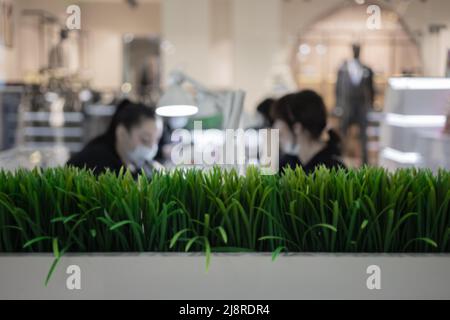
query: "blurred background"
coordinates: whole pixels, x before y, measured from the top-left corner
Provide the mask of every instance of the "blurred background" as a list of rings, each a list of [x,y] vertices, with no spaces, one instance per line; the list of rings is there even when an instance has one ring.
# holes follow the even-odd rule
[[[88,141],[105,130],[119,100],[126,97],[156,106],[171,82],[174,69],[196,82],[188,81],[185,91],[204,91],[220,93],[241,90],[246,93],[237,126],[244,128],[260,128],[263,120],[257,109],[259,103],[268,97],[276,99],[287,93],[307,88],[315,90],[323,96],[329,113],[329,125],[339,128],[342,115],[336,103],[338,72],[344,62],[352,58],[351,46],[356,42],[361,46],[361,61],[373,71],[374,102],[367,115],[368,125],[361,128],[367,133],[368,164],[392,169],[413,166],[450,169],[450,139],[445,129],[450,113],[450,63],[450,1],[444,0],[209,0],[0,0],[0,167],[7,169],[56,166],[64,164],[70,155],[81,150]],[[346,138],[347,146],[344,158],[349,167],[360,167],[363,163],[357,126]],[[208,112],[207,105],[197,118],[208,119],[210,128],[221,128],[223,110]],[[66,23],[71,16],[66,10],[72,4],[80,7],[80,29],[68,30]],[[165,121],[166,135],[176,127],[189,127],[189,119],[172,118]],[[368,10],[371,5],[379,6],[380,27],[375,29],[368,27],[368,19],[378,12]]]

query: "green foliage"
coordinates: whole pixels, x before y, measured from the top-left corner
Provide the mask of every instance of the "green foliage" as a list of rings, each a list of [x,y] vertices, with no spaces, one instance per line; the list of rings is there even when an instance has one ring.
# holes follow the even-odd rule
[[[151,182],[141,175],[136,182],[129,173],[123,172],[118,176],[109,172],[96,178],[91,172],[72,168],[9,172],[0,172],[0,252],[53,252],[57,261],[66,252],[206,252],[208,265],[212,252],[273,252],[273,260],[282,252],[450,252],[450,172],[443,170],[434,175],[430,170],[407,169],[388,174],[384,169],[367,167],[359,170],[328,170],[322,167],[309,176],[300,169],[288,170],[283,176],[263,176],[254,168],[249,169],[245,176],[240,176],[234,171],[225,171],[218,168],[208,172],[193,170],[157,174]]]

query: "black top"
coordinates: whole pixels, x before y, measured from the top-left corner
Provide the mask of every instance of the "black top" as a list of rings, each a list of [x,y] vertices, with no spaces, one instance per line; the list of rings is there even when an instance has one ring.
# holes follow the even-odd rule
[[[68,165],[80,168],[92,169],[95,174],[99,174],[104,172],[109,169],[117,174],[124,165],[115,149],[114,143],[106,135],[102,135],[89,142],[81,151],[70,158],[67,164]]]
[[[317,167],[322,165],[329,169],[337,169],[341,168],[345,169],[346,167],[339,155],[336,153],[334,148],[330,146],[327,146],[319,152],[306,164],[303,164],[297,156],[289,155],[285,155],[281,157],[280,162],[280,172],[282,172],[285,168],[289,167],[293,169],[297,166],[302,167],[306,174],[313,173]]]

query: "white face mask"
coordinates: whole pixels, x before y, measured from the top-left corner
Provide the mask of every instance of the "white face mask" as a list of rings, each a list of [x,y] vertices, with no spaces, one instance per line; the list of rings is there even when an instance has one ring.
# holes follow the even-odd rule
[[[298,155],[300,150],[300,146],[291,141],[286,143],[281,143],[281,150],[284,154],[296,156]]]
[[[158,146],[154,144],[151,148],[140,145],[139,146],[129,153],[128,156],[131,161],[137,168],[141,168],[147,163],[151,163],[155,157],[158,151]]]

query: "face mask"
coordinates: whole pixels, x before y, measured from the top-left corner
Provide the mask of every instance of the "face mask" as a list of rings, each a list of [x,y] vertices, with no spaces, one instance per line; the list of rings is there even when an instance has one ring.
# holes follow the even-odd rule
[[[158,151],[158,146],[154,144],[151,148],[143,146],[144,145],[139,145],[139,146],[129,153],[128,156],[129,158],[132,162],[137,168],[141,168],[147,163],[148,163],[152,162]]]
[[[300,147],[299,145],[292,142],[292,141],[290,142],[281,144],[281,150],[284,154],[296,156],[299,154]]]

